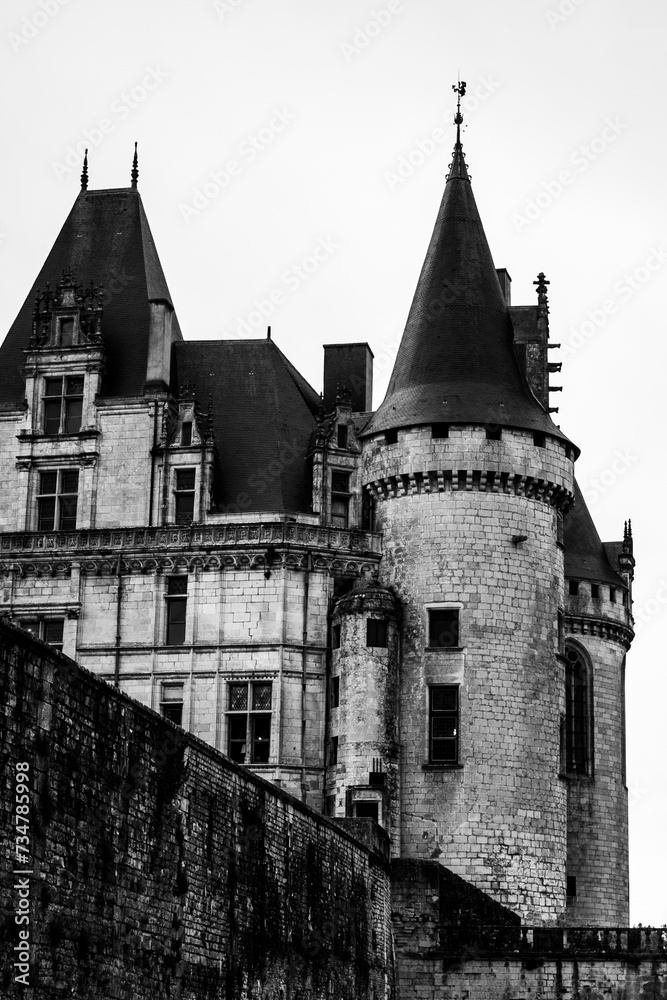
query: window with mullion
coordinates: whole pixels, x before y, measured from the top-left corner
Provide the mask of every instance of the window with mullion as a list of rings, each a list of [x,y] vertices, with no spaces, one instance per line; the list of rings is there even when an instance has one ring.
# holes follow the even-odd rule
[[[37,512],[37,531],[72,530],[76,527],[79,470],[58,470],[40,473]]]
[[[565,756],[567,773],[586,775],[591,771],[590,734],[590,707],[589,672],[582,656],[572,647],[566,647],[566,704],[565,727]]]
[[[64,619],[60,618],[50,618],[48,619],[33,619],[19,620],[20,626],[31,633],[34,637],[42,640],[62,652],[64,632]]]
[[[83,407],[84,376],[68,376],[57,378],[45,378],[44,403],[44,433],[49,435],[78,433],[81,427]]]
[[[174,576],[167,579],[167,590],[166,599],[167,603],[166,616],[167,621],[166,636],[166,645],[181,645],[185,642],[186,626],[187,592],[187,576]]]
[[[341,471],[332,470],[331,475],[331,523],[335,526],[341,528],[347,528],[349,525],[349,517],[350,495],[349,491],[350,473]]]
[[[242,764],[269,763],[270,757],[272,686],[270,682],[234,682],[229,684],[228,733],[228,754],[233,761]]]
[[[195,469],[178,469],[175,473],[175,520],[177,524],[184,524],[192,522],[194,515],[195,485]]]

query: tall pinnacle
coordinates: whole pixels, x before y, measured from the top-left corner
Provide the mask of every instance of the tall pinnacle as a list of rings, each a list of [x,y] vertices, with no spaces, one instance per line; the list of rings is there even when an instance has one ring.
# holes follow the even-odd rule
[[[81,175],[81,190],[86,192],[88,185],[88,149],[85,149],[85,151],[83,163],[83,167]]]
[[[458,96],[456,117],[456,142],[445,190],[384,401],[364,431],[365,435],[395,428],[435,423],[495,424],[543,431],[562,436],[529,388],[519,368],[514,349],[512,324],[473,194],[461,143],[461,98],[465,93],[465,81],[453,87]]]
[[[132,188],[137,188],[139,172],[138,169],[138,163],[137,142],[135,141],[134,155],[133,160],[131,175],[131,184]]]

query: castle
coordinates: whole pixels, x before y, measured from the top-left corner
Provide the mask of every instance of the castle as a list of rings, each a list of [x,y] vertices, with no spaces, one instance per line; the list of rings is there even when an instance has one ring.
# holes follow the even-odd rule
[[[271,339],[208,341],[184,340],[139,194],[136,152],[130,188],[90,191],[85,163],[80,194],[0,350],[0,570],[3,611],[10,619],[208,744],[331,819],[373,819],[387,834],[394,863],[441,865],[531,926],[626,927],[628,920],[627,802],[624,736],[624,671],[632,630],[633,535],[627,522],[621,540],[602,544],[573,475],[578,448],[551,419],[549,375],[561,367],[549,358],[548,280],[538,274],[535,305],[512,306],[508,271],[495,268],[475,202],[460,140],[459,123],[445,190],[385,399],[372,411],[372,352],[367,342],[325,345],[323,395],[317,394]]]

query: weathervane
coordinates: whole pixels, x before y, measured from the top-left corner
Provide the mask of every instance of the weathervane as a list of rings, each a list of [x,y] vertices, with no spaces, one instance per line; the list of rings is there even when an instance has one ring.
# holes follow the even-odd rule
[[[456,141],[457,145],[460,145],[460,126],[463,121],[463,117],[461,113],[461,98],[466,94],[466,82],[458,80],[458,85],[452,85],[452,90],[458,94],[457,107],[457,111],[453,122],[457,125],[457,136]]]

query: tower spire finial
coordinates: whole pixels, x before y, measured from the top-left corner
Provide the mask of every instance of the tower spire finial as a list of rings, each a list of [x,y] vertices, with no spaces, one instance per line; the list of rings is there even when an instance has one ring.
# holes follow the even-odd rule
[[[463,121],[463,117],[461,111],[461,97],[465,95],[466,91],[466,82],[459,79],[457,85],[452,85],[453,91],[457,93],[458,97],[457,104],[457,111],[454,119],[457,129],[456,145],[460,145],[460,127]]]
[[[132,188],[137,188],[138,178],[139,174],[138,167],[138,163],[137,142],[135,141],[134,155],[133,160],[131,175],[131,184]]]
[[[88,184],[88,150],[86,147],[85,151],[83,163],[83,167],[81,175],[81,190],[83,191],[87,190]]]

